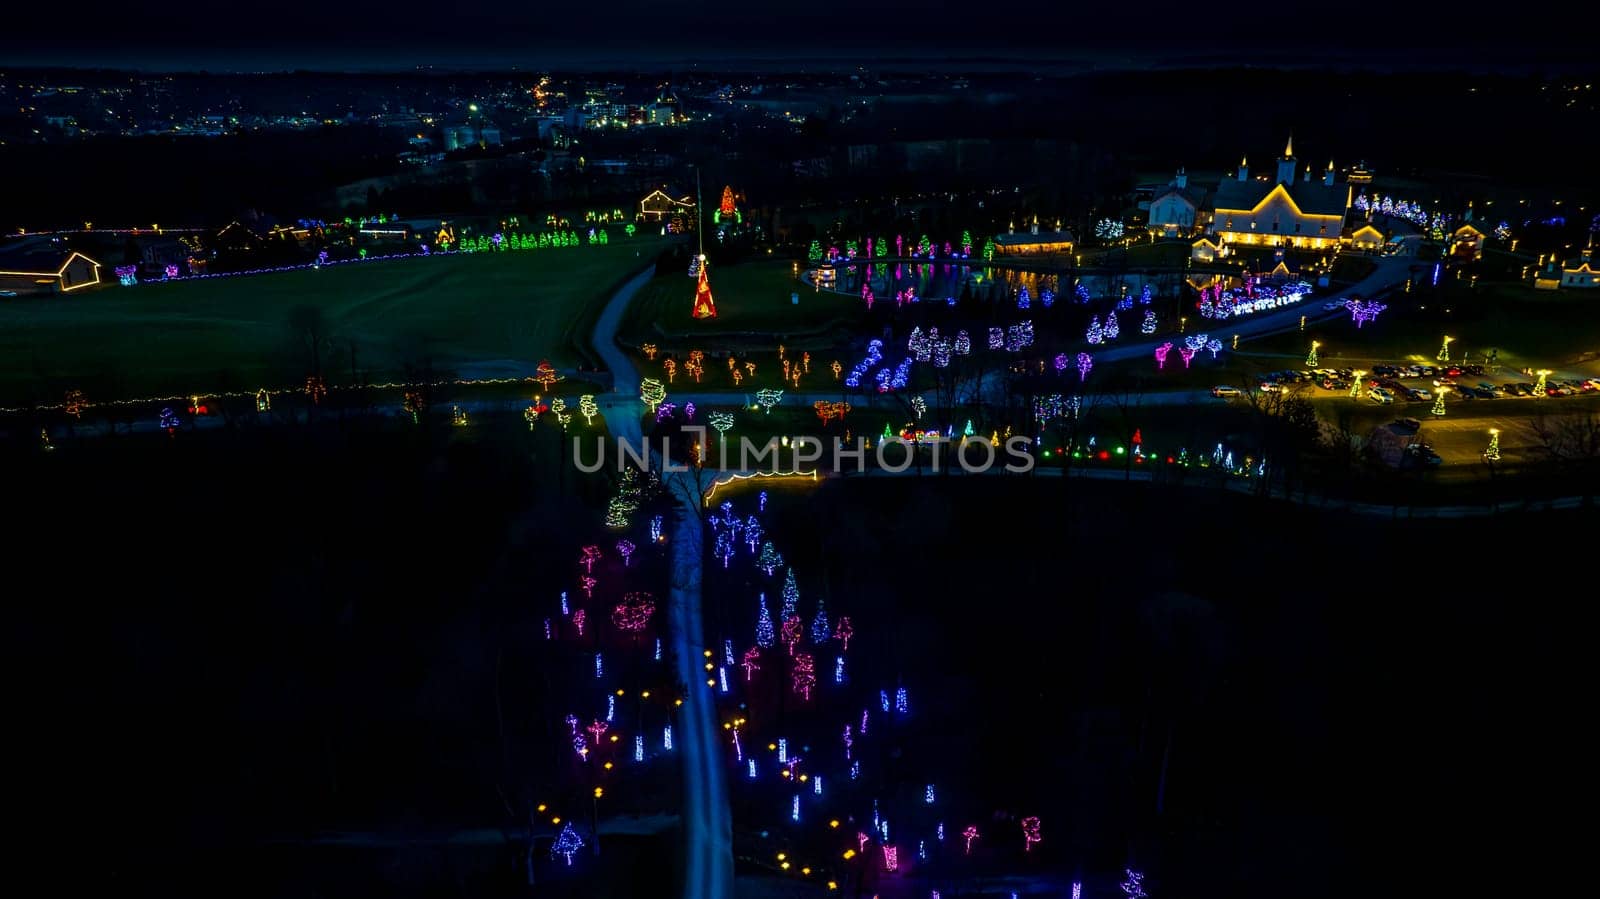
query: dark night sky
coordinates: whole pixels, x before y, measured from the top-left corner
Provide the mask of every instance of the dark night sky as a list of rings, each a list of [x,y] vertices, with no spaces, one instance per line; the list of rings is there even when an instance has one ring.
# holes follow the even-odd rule
[[[1581,49],[1583,29],[1556,29],[1551,22],[1518,22],[1515,13],[1496,11],[1492,27],[1440,4],[1373,5],[1290,2],[1237,5],[1155,0],[1133,3],[1079,4],[1056,0],[1009,0],[998,5],[917,0],[816,0],[812,2],[616,0],[548,3],[418,0],[353,0],[324,4],[216,4],[157,14],[123,0],[82,0],[65,15],[61,6],[41,3],[17,4],[0,16],[0,63],[242,70],[299,67],[326,69],[392,68],[428,64],[451,66],[591,67],[761,59],[1001,58],[1080,61],[1106,65],[1218,60],[1243,63],[1362,62],[1488,65],[1572,59]]]

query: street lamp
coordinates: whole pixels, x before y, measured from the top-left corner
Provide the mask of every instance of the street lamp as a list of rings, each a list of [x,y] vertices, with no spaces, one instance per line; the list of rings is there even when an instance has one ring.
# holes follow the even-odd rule
[[[1449,345],[1455,338],[1449,336],[1445,336],[1440,350],[1436,357],[1436,361],[1449,361]]]
[[[598,801],[603,795],[603,788],[597,785],[593,791],[593,810],[592,821],[594,838],[592,842],[592,853],[597,857],[600,853],[599,843],[598,818]]]

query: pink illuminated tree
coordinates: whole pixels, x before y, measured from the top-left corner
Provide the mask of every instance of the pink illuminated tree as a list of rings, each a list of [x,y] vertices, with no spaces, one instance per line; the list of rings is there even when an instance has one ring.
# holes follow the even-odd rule
[[[847,652],[849,641],[854,633],[852,624],[849,616],[841,616],[835,630],[835,638],[840,640],[843,650]]]
[[[805,653],[795,654],[792,672],[792,690],[806,700],[810,699],[810,693],[816,682],[813,657]]]
[[[796,644],[803,638],[804,629],[803,624],[798,615],[793,615],[785,619],[781,629],[781,639],[786,645],[789,654],[794,657]]]
[[[655,610],[655,604],[652,594],[645,592],[630,592],[612,608],[612,622],[621,630],[634,634],[641,632],[647,627]]]
[[[1036,816],[1029,816],[1022,819],[1021,825],[1025,841],[1025,852],[1030,851],[1033,844],[1041,841],[1040,830],[1040,819]]]

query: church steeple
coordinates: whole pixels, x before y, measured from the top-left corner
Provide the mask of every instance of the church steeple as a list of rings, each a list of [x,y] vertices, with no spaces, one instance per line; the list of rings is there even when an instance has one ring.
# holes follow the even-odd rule
[[[1284,156],[1279,159],[1277,169],[1277,181],[1283,184],[1290,185],[1294,184],[1296,160],[1293,153],[1291,133],[1286,144]]]

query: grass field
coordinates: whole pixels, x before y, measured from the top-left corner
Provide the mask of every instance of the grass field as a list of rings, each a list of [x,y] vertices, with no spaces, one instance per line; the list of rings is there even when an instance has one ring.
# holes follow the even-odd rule
[[[1312,338],[1322,342],[1320,354],[1326,366],[1341,367],[1360,362],[1408,360],[1433,362],[1445,334],[1452,337],[1452,359],[1459,360],[1464,352],[1480,363],[1487,352],[1497,350],[1502,369],[1544,368],[1600,375],[1600,298],[1583,292],[1539,291],[1516,283],[1481,284],[1475,288],[1461,282],[1446,281],[1437,288],[1396,294],[1388,300],[1389,309],[1359,331],[1344,315],[1306,330],[1248,342],[1241,350],[1303,357]]]
[[[0,301],[0,406],[59,401],[65,389],[83,388],[93,400],[293,384],[310,371],[305,309],[314,309],[328,342],[323,364],[331,382],[357,368],[379,381],[420,363],[473,378],[523,374],[546,357],[562,369],[588,363],[587,334],[605,298],[627,275],[651,261],[662,245],[658,239],[642,238],[568,249],[385,261],[264,275],[102,289],[64,296]]]
[[[650,341],[669,348],[681,340],[692,340],[698,346],[711,336],[726,337],[718,345],[753,337],[762,347],[798,336],[823,335],[848,326],[862,315],[862,305],[856,297],[817,291],[794,280],[792,261],[762,261],[712,269],[709,276],[718,314],[712,321],[697,321],[691,318],[695,281],[683,274],[669,273],[655,278],[638,292],[619,331],[624,341],[634,343]],[[799,305],[791,304],[791,294],[799,292]]]

